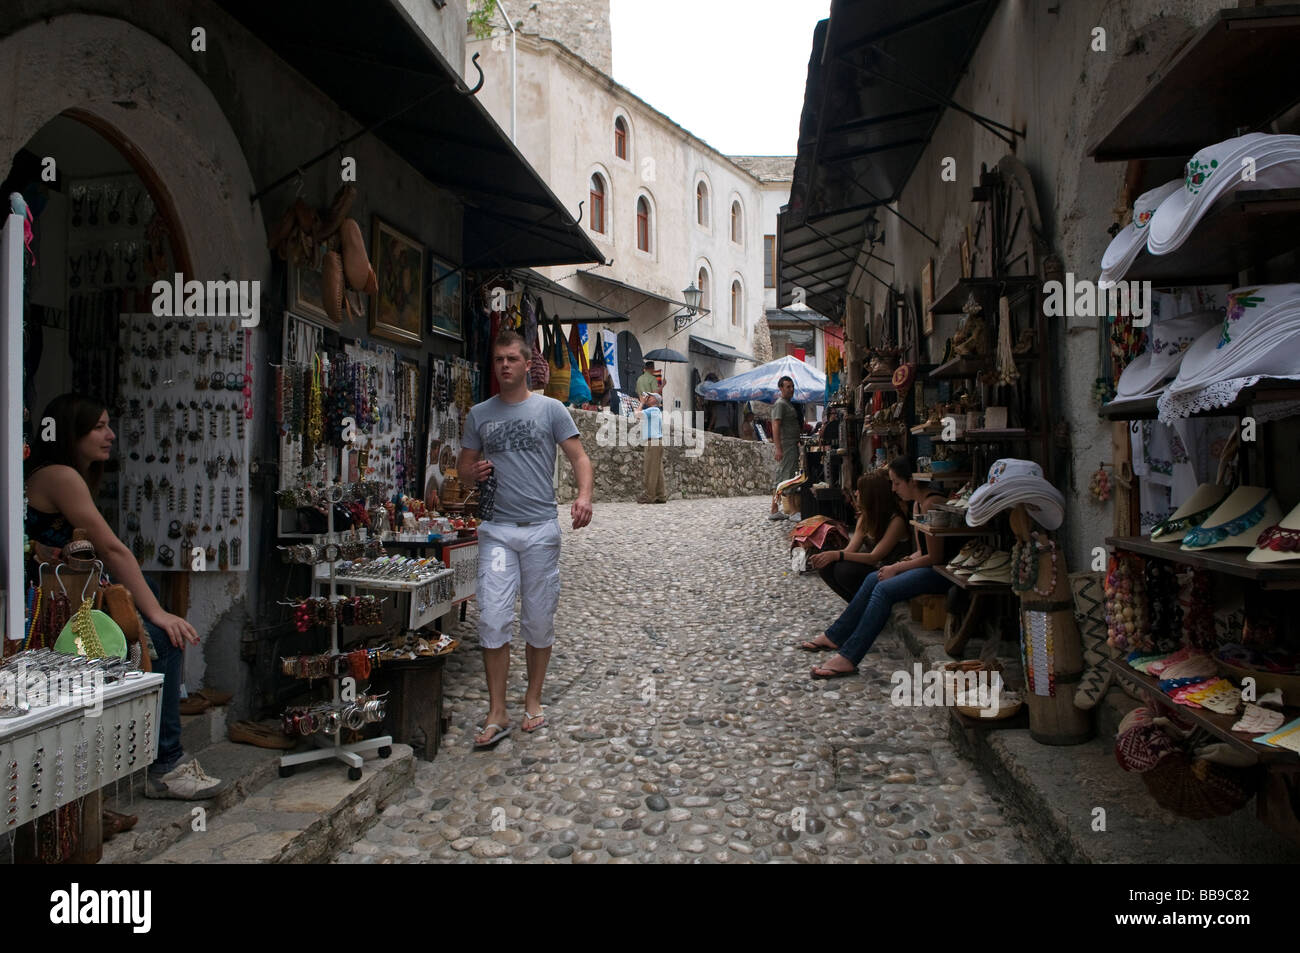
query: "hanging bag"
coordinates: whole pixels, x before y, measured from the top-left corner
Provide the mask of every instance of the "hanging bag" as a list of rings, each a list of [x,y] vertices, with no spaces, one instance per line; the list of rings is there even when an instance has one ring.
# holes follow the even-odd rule
[[[571,386],[571,372],[566,356],[566,349],[561,328],[557,317],[550,328],[547,337],[547,358],[549,374],[545,389],[545,396],[564,402],[568,400]],[[539,314],[539,323],[544,323],[544,318]]]
[[[601,332],[596,332],[593,343],[590,365],[587,377],[594,399],[599,399],[603,397],[606,391],[607,381],[607,370],[604,358]]]
[[[568,403],[572,406],[579,407],[592,401],[592,392],[580,368],[581,360],[581,351],[577,356],[570,349],[570,391],[568,397]]]

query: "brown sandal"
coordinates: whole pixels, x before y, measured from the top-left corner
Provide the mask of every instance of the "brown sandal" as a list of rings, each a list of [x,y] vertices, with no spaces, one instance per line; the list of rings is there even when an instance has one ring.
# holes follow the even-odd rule
[[[282,750],[290,750],[297,746],[296,740],[270,727],[250,721],[239,721],[228,726],[228,739],[233,742],[253,745],[258,747]]]

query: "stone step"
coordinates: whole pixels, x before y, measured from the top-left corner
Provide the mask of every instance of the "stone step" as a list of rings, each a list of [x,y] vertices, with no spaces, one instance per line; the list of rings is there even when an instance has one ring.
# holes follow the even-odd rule
[[[227,713],[229,706],[212,707],[200,714],[191,716],[181,716],[182,746],[187,753],[200,752],[212,745],[225,742],[227,738]]]
[[[278,778],[278,767],[272,767],[276,777],[236,805],[215,816],[209,815],[205,831],[186,830],[185,835],[147,861],[153,863],[325,863],[358,840],[388,806],[400,801],[415,778],[415,761],[411,747],[394,743],[389,759],[367,756],[360,781],[348,781],[346,766],[333,760],[298,766],[292,777]]]
[[[132,830],[116,835],[104,843],[101,863],[141,863],[153,858],[190,833],[196,817],[193,809],[202,807],[207,822],[236,805],[277,777],[280,751],[223,741],[200,748],[187,742],[187,755],[195,753],[205,773],[233,783],[216,798],[205,801],[189,801],[149,799],[144,796],[144,771],[134,775],[132,786],[122,781],[115,792],[111,786],[106,789],[104,807],[138,817],[138,822]],[[192,719],[207,719],[208,712]]]

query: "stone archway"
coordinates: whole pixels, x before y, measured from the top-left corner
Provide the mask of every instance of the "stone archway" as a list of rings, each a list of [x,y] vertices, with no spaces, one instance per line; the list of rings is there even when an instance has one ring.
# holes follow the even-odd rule
[[[245,200],[256,189],[240,143],[212,92],[175,51],[144,31],[120,19],[83,14],[68,14],[35,22],[0,39],[0,70],[11,90],[10,109],[0,121],[0,155],[14,155],[52,118],[62,113],[90,125],[116,145],[151,184],[184,233],[183,247],[195,277],[206,280],[227,274],[236,279],[266,279],[271,262],[264,248],[266,232],[259,209]]]

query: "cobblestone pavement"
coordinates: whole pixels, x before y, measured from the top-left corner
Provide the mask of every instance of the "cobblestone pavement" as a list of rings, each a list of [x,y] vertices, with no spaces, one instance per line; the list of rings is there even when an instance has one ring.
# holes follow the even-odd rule
[[[824,629],[843,605],[815,576],[789,575],[787,524],[766,521],[767,498],[675,501],[666,505],[599,504],[591,527],[573,533],[563,506],[562,592],[554,657],[546,685],[548,727],[530,736],[520,732],[524,678],[522,639],[515,639],[508,698],[514,733],[489,752],[472,751],[472,732],[486,714],[486,688],[474,634],[475,608],[455,632],[465,640],[444,671],[447,702],[454,705],[453,726],[434,762],[420,762],[409,798],[387,809],[365,837],[336,858],[346,863],[503,860],[564,863],[833,861],[976,863],[1026,861],[1030,856],[977,773],[960,758],[946,738],[946,710],[890,706],[890,672],[909,666],[902,644],[884,635],[861,665],[862,676],[820,683],[807,676],[814,658],[791,645]]]

